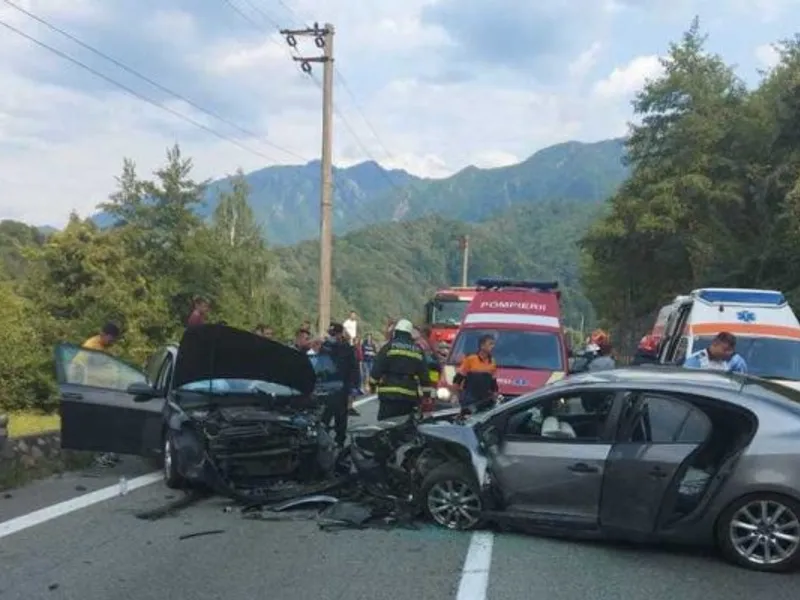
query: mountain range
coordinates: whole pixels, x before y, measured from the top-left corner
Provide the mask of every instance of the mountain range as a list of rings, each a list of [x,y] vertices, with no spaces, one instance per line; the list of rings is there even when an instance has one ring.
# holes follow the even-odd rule
[[[485,169],[470,166],[444,179],[419,178],[401,169],[387,170],[372,160],[345,168],[334,168],[334,233],[342,234],[378,223],[414,219],[435,215],[471,223],[479,222],[515,206],[549,200],[574,200],[583,203],[595,203],[607,198],[627,175],[627,169],[623,163],[624,139],[615,139],[592,143],[568,142],[544,148],[520,163],[504,167]],[[319,237],[320,162],[312,161],[305,165],[268,167],[246,174],[251,193],[250,202],[271,245],[284,246]],[[206,202],[200,213],[209,217],[215,208],[219,192],[229,188],[229,177],[210,183],[206,193]],[[100,226],[111,225],[109,217],[101,213],[93,217]]]
[[[568,142],[544,148],[516,165],[485,169],[470,166],[444,179],[419,178],[402,170],[388,170],[371,161],[344,168],[335,168],[333,283],[333,316],[344,316],[351,308],[358,311],[366,325],[382,323],[388,314],[420,318],[423,306],[434,290],[460,281],[460,254],[456,240],[459,235],[470,234],[470,280],[486,276],[557,280],[562,284],[566,324],[575,327],[592,324],[595,315],[580,286],[578,241],[604,209],[606,200],[627,177],[624,140],[614,139],[592,143]],[[313,161],[305,165],[267,167],[245,175],[251,191],[250,203],[276,253],[274,272],[277,286],[311,319],[315,313],[318,269],[320,161]],[[201,215],[208,218],[215,208],[219,193],[231,185],[228,178],[209,183]],[[93,217],[102,227],[113,224],[108,215],[98,214]]]

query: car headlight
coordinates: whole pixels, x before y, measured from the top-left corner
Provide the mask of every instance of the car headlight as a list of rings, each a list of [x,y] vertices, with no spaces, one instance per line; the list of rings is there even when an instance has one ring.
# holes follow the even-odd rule
[[[451,399],[452,395],[451,391],[445,387],[441,387],[436,389],[436,396],[438,400],[444,401],[448,401]]]

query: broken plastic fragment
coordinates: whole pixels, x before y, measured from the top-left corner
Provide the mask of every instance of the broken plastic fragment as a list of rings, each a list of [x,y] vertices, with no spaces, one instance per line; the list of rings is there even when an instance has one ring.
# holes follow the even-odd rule
[[[299,507],[304,505],[323,504],[334,504],[338,502],[338,498],[327,495],[313,495],[292,499],[271,507],[268,509],[275,512],[279,512]]]

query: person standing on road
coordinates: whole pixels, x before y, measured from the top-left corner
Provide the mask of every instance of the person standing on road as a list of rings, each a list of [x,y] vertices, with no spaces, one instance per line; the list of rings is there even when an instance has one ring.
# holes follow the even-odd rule
[[[464,357],[453,380],[454,385],[461,388],[459,403],[462,409],[462,414],[468,414],[493,406],[498,392],[498,385],[495,375],[497,367],[492,355],[495,344],[495,338],[491,335],[487,334],[481,336],[478,341],[478,348],[476,353]]]
[[[105,353],[121,338],[121,332],[118,326],[112,322],[108,322],[102,328],[99,334],[90,337],[83,342],[81,348]],[[85,383],[90,384],[93,369],[89,368],[93,365],[99,370],[105,370],[110,366],[103,362],[93,360],[91,353],[79,353],[70,366],[74,374],[82,372],[81,380]],[[122,460],[116,453],[102,453],[95,458],[95,462],[98,466],[113,467]]]
[[[362,356],[361,371],[361,378],[362,384],[367,384],[377,353],[377,349],[371,333],[368,333],[365,337],[361,345]]]
[[[698,351],[687,357],[683,364],[684,368],[714,370],[720,370],[732,373],[747,373],[747,364],[743,357],[736,353],[736,337],[728,332],[720,332],[714,338],[707,349]]]
[[[93,336],[84,341],[81,347],[85,349],[97,350],[105,352],[119,340],[121,332],[119,328],[114,322],[109,322],[104,325],[99,334]]]
[[[355,343],[355,341],[358,336],[358,326],[357,313],[351,309],[348,319],[344,320],[343,327],[349,338],[349,342],[351,345]]]
[[[206,323],[210,309],[210,303],[207,298],[200,296],[195,296],[192,301],[192,310],[187,320],[187,327],[201,325]]]
[[[301,327],[302,328],[296,329],[294,341],[289,346],[301,352],[308,352],[311,344],[311,336],[310,331]]]
[[[429,395],[431,383],[427,364],[423,353],[412,337],[414,329],[412,323],[406,319],[399,319],[393,328],[393,335],[389,342],[381,348],[376,357],[370,375],[370,386],[377,392],[379,403],[378,420],[385,420],[412,414],[419,405],[423,395]]]
[[[330,325],[329,333],[330,337],[322,345],[319,351],[329,353],[342,377],[343,385],[342,389],[329,399],[322,416],[322,422],[329,427],[331,420],[334,420],[335,440],[340,447],[344,445],[346,438],[350,392],[356,383],[358,376],[358,368],[353,347],[344,339],[345,335],[343,324],[335,323]]]

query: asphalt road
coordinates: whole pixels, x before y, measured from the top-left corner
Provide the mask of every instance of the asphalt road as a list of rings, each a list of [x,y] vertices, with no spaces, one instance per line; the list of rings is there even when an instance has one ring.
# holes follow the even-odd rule
[[[800,575],[774,576],[757,574],[726,565],[712,556],[607,545],[561,541],[507,534],[449,532],[426,525],[417,530],[320,531],[309,512],[284,514],[272,521],[246,520],[237,511],[225,512],[228,500],[208,498],[157,521],[142,521],[133,515],[139,511],[164,505],[176,494],[156,482],[4,536],[3,522],[117,483],[122,474],[132,481],[148,467],[130,460],[116,468],[93,472],[92,476],[70,475],[39,482],[0,499],[0,599],[139,600],[173,598],[248,600],[255,598],[285,599],[404,600],[436,599],[547,600],[672,600],[751,599],[755,597],[800,598]],[[359,407],[366,419],[375,418],[375,401]],[[222,533],[185,539],[181,535],[221,529]]]

